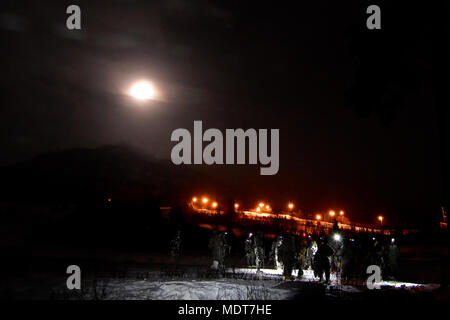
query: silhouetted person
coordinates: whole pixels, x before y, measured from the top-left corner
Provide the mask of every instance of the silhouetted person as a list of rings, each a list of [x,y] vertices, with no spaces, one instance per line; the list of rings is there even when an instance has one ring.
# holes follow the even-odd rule
[[[258,271],[264,266],[264,257],[265,259],[264,246],[263,233],[260,231],[258,231],[255,236],[254,239],[254,248],[255,254],[256,264]]]
[[[224,259],[231,254],[231,241],[229,241],[229,235],[228,231],[226,231],[221,234],[222,236],[223,245]]]
[[[309,244],[309,245],[306,251],[306,269],[313,269],[314,264],[313,262],[315,253],[317,252],[318,247],[316,241],[312,240]]]
[[[385,268],[383,256],[383,247],[381,242],[379,242],[375,237],[375,241],[374,239],[373,242],[372,246],[369,246],[369,250],[368,265],[376,265],[380,267],[383,271]]]
[[[341,262],[340,269],[340,274],[341,280],[348,280],[352,275],[354,272],[354,266],[355,260],[354,256],[355,254],[352,242],[351,240],[345,240],[341,249],[340,258]]]
[[[321,281],[323,280],[323,276],[324,272],[325,274],[326,283],[329,283],[330,279],[330,271],[331,267],[330,262],[330,257],[334,254],[333,250],[327,243],[323,238],[320,243],[317,251],[315,257],[316,270],[317,274]]]
[[[301,240],[297,248],[298,252],[296,252],[298,268],[298,277],[301,277],[303,274],[303,270],[305,269],[306,263],[306,257],[307,245],[306,241],[302,240]]]
[[[398,278],[399,270],[398,262],[400,253],[398,248],[395,242],[395,239],[392,239],[390,244],[388,248],[387,249],[387,264],[388,274],[391,279],[394,280]]]
[[[244,246],[245,255],[247,263],[247,267],[248,265],[249,267],[255,265],[255,256],[253,239],[253,235],[251,232],[248,237],[245,241]]]
[[[220,269],[218,268],[223,268],[223,264],[225,255],[225,251],[224,240],[223,234],[221,234],[216,230],[214,230],[212,236],[209,241],[208,247],[212,252],[212,262],[211,269],[216,270]]]
[[[282,245],[281,245],[280,249],[281,259],[283,263],[283,274],[286,280],[292,280],[292,271],[294,266],[295,260],[295,252],[296,254],[295,245],[295,238],[291,235],[286,235],[283,239]]]
[[[280,248],[282,244],[283,240],[282,236],[277,236],[275,240],[273,242],[271,247],[270,256],[270,263],[271,261],[276,269],[281,269],[282,267],[282,263],[280,255]]]

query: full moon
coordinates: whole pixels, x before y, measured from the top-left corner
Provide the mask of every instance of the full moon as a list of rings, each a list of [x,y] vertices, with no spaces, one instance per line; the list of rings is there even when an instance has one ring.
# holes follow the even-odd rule
[[[155,89],[151,82],[145,81],[138,81],[132,85],[130,90],[129,93],[131,96],[139,100],[145,100],[154,99],[155,97]]]

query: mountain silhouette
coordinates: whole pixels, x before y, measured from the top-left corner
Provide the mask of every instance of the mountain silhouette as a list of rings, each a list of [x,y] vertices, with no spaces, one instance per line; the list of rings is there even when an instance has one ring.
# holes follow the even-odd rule
[[[170,160],[165,161],[156,159],[130,146],[124,145],[110,145],[91,149],[87,148],[80,148],[42,154],[29,160],[0,168],[0,175],[2,183],[0,199],[4,201],[36,202],[70,202],[74,203],[113,198],[127,201],[140,200],[156,200],[162,204],[178,202],[185,197],[190,197],[195,190],[209,188],[213,185],[219,185],[206,175],[186,167],[178,167],[172,164]]]

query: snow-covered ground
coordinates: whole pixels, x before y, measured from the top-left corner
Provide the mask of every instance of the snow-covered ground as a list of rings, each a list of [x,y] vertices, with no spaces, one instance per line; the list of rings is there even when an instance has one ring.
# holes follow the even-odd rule
[[[309,283],[316,287],[320,287],[311,270],[305,270],[303,277],[294,281],[283,281],[282,270],[268,269],[262,269],[258,271],[252,268],[225,269],[225,274],[211,279],[195,279],[191,277],[184,277],[177,279],[163,278],[152,275],[145,279],[137,279],[129,277],[122,279],[111,279],[105,278],[94,281],[86,281],[82,283],[82,290],[75,295],[65,296],[56,296],[56,298],[95,299],[150,300],[281,300],[292,299]],[[346,294],[362,293],[366,290],[365,286],[345,285],[336,281],[336,276],[332,275],[331,284],[327,287],[327,291],[333,291],[338,290]],[[379,284],[384,287],[407,289],[413,287],[423,287],[430,290],[436,289],[432,286],[411,283],[384,281]],[[64,287],[60,287],[57,291],[67,293]],[[293,275],[297,275],[297,270],[294,270]]]
[[[256,268],[236,268],[234,269],[227,269],[226,272],[231,273],[235,273],[253,275],[260,275],[263,277],[274,277],[278,278],[282,277],[283,270],[279,269],[260,269],[259,273]],[[425,285],[421,284],[405,282],[393,281],[382,281],[377,284],[381,286],[400,288],[403,287],[409,288],[412,287],[424,287]],[[303,276],[296,281],[305,281],[309,282],[318,280],[318,278],[314,277],[314,274],[312,270],[303,270]],[[336,274],[331,274],[330,277],[331,282],[336,282],[337,280]],[[293,270],[292,275],[295,276],[298,274],[298,268],[297,270]]]
[[[193,280],[175,281],[159,281],[137,280],[112,280],[107,283],[103,295],[97,298],[103,299],[138,300],[243,300],[282,300],[292,298],[293,292],[289,290],[275,288],[276,283],[268,283],[241,281],[231,281],[228,279],[218,279],[220,280],[202,281]],[[95,299],[95,294],[92,287],[85,291],[83,299]]]

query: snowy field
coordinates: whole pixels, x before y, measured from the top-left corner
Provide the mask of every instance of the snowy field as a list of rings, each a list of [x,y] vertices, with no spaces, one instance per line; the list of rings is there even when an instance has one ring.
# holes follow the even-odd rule
[[[381,281],[377,285],[388,287],[399,288],[424,287],[434,288],[436,285],[424,285],[415,283],[394,281]],[[262,277],[272,277],[281,278],[283,271],[278,269],[260,269]],[[241,268],[236,268],[234,269],[227,269],[227,273],[234,273],[251,274],[258,275],[257,269]],[[296,281],[304,281],[309,282],[316,281],[319,279],[314,277],[314,274],[312,270],[304,270],[301,278]],[[331,274],[330,279],[332,283],[337,281],[336,274]],[[298,270],[293,270],[292,275],[295,276],[298,274]]]
[[[104,291],[101,291],[102,296],[97,298],[105,299],[136,300],[280,300],[291,299],[293,295],[292,291],[276,288],[277,283],[262,283],[237,281],[233,281],[221,279],[222,280],[200,281],[195,280],[175,281],[158,281],[136,280],[113,280],[108,282]],[[95,294],[92,289],[88,289],[83,298],[86,299],[95,299]]]
[[[150,274],[147,274],[148,278],[138,279],[129,276],[122,279],[115,279],[101,278],[83,282],[81,291],[68,293],[64,286],[55,288],[54,295],[55,299],[120,300],[286,300],[295,299],[302,290],[307,294],[323,289],[323,294],[329,294],[338,292],[349,295],[367,292],[367,287],[359,285],[344,285],[337,282],[333,274],[331,284],[326,286],[319,284],[310,270],[305,270],[302,278],[294,281],[283,281],[282,270],[270,269],[261,269],[258,273],[257,269],[243,268],[226,269],[224,274],[212,279],[196,279],[189,276],[185,276],[172,279]],[[388,281],[384,281],[379,284],[385,289],[406,290],[418,287],[428,291],[434,290],[436,286]],[[294,270],[293,275],[297,275],[297,270]],[[305,287],[309,290],[316,290],[306,292]]]

